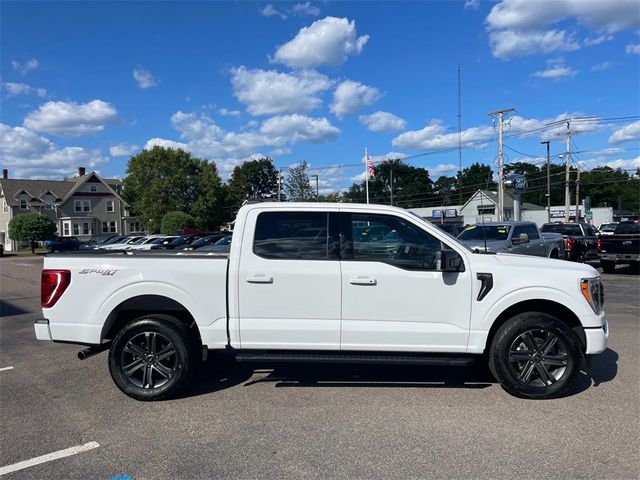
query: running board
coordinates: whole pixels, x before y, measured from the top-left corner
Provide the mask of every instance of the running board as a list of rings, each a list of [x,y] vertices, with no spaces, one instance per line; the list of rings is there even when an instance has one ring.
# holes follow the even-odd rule
[[[259,351],[239,351],[235,357],[237,362],[296,363],[321,363],[344,364],[375,364],[408,365],[449,366],[456,366],[461,367],[468,366],[474,363],[475,359],[469,356],[465,357],[459,356],[433,356],[421,354],[410,354],[350,353],[315,353]]]

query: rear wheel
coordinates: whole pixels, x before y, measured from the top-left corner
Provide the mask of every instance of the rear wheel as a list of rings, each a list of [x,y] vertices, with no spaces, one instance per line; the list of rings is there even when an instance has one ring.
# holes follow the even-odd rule
[[[517,315],[509,320],[499,328],[492,342],[489,353],[489,365],[492,372],[505,390],[518,397],[534,399],[545,399],[563,395],[570,389],[580,369],[581,359],[581,351],[579,341],[575,333],[564,323],[555,317],[540,312],[530,312]]]
[[[112,378],[118,387],[127,395],[138,400],[159,400],[176,393],[183,387],[197,360],[197,349],[184,324],[175,318],[165,315],[150,315],[131,321],[114,338],[109,354],[109,365]]]
[[[601,266],[603,270],[604,273],[614,273],[615,271],[615,263],[614,261],[606,260],[601,260]]]

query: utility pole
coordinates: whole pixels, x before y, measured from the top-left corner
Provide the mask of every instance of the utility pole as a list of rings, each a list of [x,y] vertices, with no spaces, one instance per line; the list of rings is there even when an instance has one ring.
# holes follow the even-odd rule
[[[547,160],[546,164],[547,178],[547,191],[546,195],[547,199],[547,204],[548,222],[551,223],[550,204],[550,141],[544,141],[540,144],[546,144],[546,150]]]
[[[316,201],[318,201],[319,193],[319,178],[317,174],[315,175],[311,175],[311,177],[315,177],[316,189]]]
[[[498,221],[504,221],[504,168],[503,145],[503,118],[504,114],[515,110],[511,108],[496,111],[488,113],[489,116],[498,116],[498,165],[499,169],[498,204]]]
[[[462,171],[462,153],[461,130],[461,120],[462,116],[461,109],[461,83],[460,66],[458,63],[457,74],[457,100],[458,112],[457,116],[458,126],[458,155],[459,171]]]
[[[576,208],[576,222],[580,221],[579,210],[579,206],[580,184],[580,167],[578,164],[577,169],[576,191],[576,202],[575,200]]]
[[[390,205],[393,206],[393,172],[392,167],[393,165],[391,163],[390,170],[390,197],[391,195],[390,201]]]
[[[569,222],[570,218],[570,188],[569,181],[570,183],[571,143],[571,133],[570,118],[566,122],[566,143],[565,166],[565,222]]]
[[[282,187],[281,189],[282,177],[282,168],[280,168],[278,174],[278,202],[281,202],[281,193]]]

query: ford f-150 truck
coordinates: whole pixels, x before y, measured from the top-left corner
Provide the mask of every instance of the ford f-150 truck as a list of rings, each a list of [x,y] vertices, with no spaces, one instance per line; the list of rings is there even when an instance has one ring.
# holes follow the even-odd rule
[[[640,272],[640,224],[636,221],[625,221],[618,223],[613,234],[601,237],[597,241],[600,262],[604,273],[614,273],[616,264],[629,264],[632,271],[636,273]]]
[[[590,266],[552,259],[508,254],[477,254],[426,221],[400,208],[378,205],[303,203],[260,203],[240,208],[229,252],[216,255],[165,252],[73,253],[46,255],[42,275],[43,318],[35,321],[36,338],[85,345],[79,356],[83,358],[108,349],[111,376],[123,393],[140,400],[156,400],[176,393],[187,381],[192,370],[209,350],[228,350],[238,361],[376,363],[464,366],[478,360],[486,360],[492,373],[508,393],[527,398],[546,398],[562,395],[570,388],[580,369],[582,356],[605,351],[609,331],[603,309],[603,292],[598,272]],[[362,235],[375,230],[379,235]]]

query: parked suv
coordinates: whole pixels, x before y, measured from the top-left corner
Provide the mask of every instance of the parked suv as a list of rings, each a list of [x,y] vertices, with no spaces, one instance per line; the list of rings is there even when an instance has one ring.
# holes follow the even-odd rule
[[[49,252],[78,250],[80,247],[80,242],[77,237],[56,237],[56,238],[49,240],[44,241],[44,246]]]

